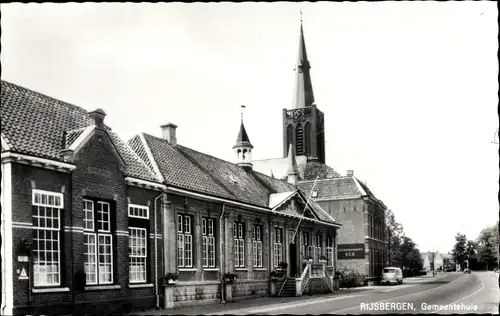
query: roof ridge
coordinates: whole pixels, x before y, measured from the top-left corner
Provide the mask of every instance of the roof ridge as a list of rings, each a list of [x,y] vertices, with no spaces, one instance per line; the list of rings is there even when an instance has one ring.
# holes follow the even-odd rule
[[[189,147],[178,144],[175,146],[188,149],[193,151],[210,157],[223,162],[231,164],[239,168],[235,163],[228,161],[212,155],[193,149]],[[266,175],[253,169],[252,168],[252,172],[263,176],[270,179],[289,185],[286,181],[283,181]],[[146,133],[141,133],[141,134],[149,136],[157,140],[164,141],[166,141],[160,137],[156,136]],[[166,143],[171,146],[168,142]]]
[[[9,86],[23,90],[24,90],[40,97],[45,98],[52,102],[57,103],[61,103],[64,105],[70,106],[88,115],[89,112],[82,107],[69,102],[58,99],[55,98],[45,94],[23,86],[5,80],[1,80],[2,84],[6,84]]]

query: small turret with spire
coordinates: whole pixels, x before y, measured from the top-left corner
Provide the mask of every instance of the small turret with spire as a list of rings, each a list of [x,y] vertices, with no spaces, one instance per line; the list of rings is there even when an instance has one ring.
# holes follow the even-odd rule
[[[233,147],[233,149],[236,154],[236,164],[246,170],[250,170],[253,168],[252,157],[252,152],[253,146],[250,141],[243,122],[243,110],[246,106],[242,105],[241,108],[242,108],[240,129],[237,138],[236,143]]]

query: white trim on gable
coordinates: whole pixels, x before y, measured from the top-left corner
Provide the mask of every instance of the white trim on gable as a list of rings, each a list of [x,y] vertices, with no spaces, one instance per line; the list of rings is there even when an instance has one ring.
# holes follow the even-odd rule
[[[153,168],[153,170],[159,178],[160,182],[164,182],[165,180],[155,160],[151,150],[148,145],[143,133],[139,133],[138,135],[143,146],[147,156],[150,161]]]
[[[13,254],[12,249],[14,249],[13,241],[12,226],[12,165],[10,162],[2,163],[1,166],[2,171],[1,178],[1,206],[2,210],[1,215],[1,230],[2,242],[1,247],[2,265],[1,269],[2,277],[2,303],[0,313],[2,315],[13,315],[13,295],[14,291],[13,286],[13,278],[14,274],[13,263]]]
[[[140,179],[131,177],[125,177],[125,182],[129,185],[140,187],[151,188],[157,190],[166,190],[166,186],[163,184],[153,182]]]
[[[2,165],[4,163],[11,162],[24,164],[31,165],[37,167],[64,172],[69,172],[75,169],[76,167],[75,165],[38,157],[20,154],[10,152],[6,152],[1,154]]]
[[[85,129],[70,146],[69,148],[62,150],[64,156],[71,161],[73,161],[74,157],[83,147],[95,134],[97,130],[95,125],[91,125],[86,128]],[[106,130],[101,133],[103,133],[110,143],[113,151],[115,155],[119,160],[122,166],[125,166],[126,164],[122,156],[119,151],[116,147],[113,140]]]
[[[92,125],[85,128],[85,129],[73,142],[67,150],[71,151],[75,154],[81,149],[86,142],[90,139],[96,126]]]
[[[1,146],[3,150],[8,151],[11,149],[11,148],[8,142],[6,136],[5,138],[3,134],[1,134]]]
[[[354,181],[358,189],[361,193],[362,197],[363,196],[367,195],[367,193],[362,187],[359,183],[359,181],[354,177],[351,178],[354,180]]]

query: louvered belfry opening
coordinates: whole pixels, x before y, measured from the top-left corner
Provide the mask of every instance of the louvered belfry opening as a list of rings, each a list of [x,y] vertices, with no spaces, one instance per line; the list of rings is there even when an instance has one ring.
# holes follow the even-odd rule
[[[301,124],[298,124],[296,128],[296,154],[299,155],[303,155],[304,153],[304,132],[303,128]]]
[[[311,125],[310,123],[306,123],[305,125],[304,132],[304,137],[305,139],[304,144],[304,148],[305,154],[308,158],[311,154],[311,143],[310,145],[311,137]]]

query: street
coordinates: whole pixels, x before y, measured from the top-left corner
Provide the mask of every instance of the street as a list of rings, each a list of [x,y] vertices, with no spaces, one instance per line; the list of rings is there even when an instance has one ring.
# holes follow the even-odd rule
[[[284,304],[278,304],[234,310],[225,310],[223,314],[333,314],[380,314],[395,313],[399,314],[412,313],[463,314],[467,313],[486,314],[497,314],[500,298],[500,294],[498,286],[498,274],[491,272],[474,272],[470,274],[464,274],[457,272],[453,272],[433,278],[421,278],[405,279],[404,285],[388,286],[373,286],[359,293],[334,295],[326,296],[317,299],[313,298],[305,301],[291,302]]]

